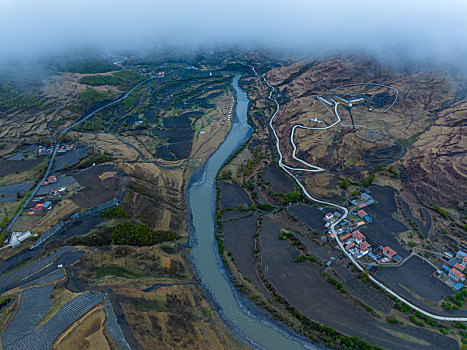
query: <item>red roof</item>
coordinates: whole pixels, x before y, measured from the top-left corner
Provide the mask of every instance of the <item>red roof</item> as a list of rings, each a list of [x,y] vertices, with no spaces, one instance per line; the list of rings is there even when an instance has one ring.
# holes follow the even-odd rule
[[[344,247],[348,250],[356,246],[356,244],[355,243],[351,243],[347,245]]]
[[[457,263],[453,266],[460,271],[462,271],[466,268],[458,263]]]
[[[467,257],[466,255],[463,259],[464,262],[467,262]]]
[[[343,241],[351,237],[352,235],[353,234],[349,233],[345,235],[340,237],[341,240]]]
[[[449,271],[449,273],[456,275],[459,278],[465,278],[465,275],[464,274],[453,267],[453,269],[452,267]]]
[[[362,241],[364,242],[361,242],[359,246],[361,250],[366,251],[367,251],[370,246],[371,248],[371,245],[366,241]]]
[[[363,241],[366,237],[359,231],[357,230],[352,233],[352,236],[358,240],[359,240]]]
[[[388,246],[387,246],[383,248],[383,252],[385,252],[391,256],[391,257],[397,254],[397,252],[393,250],[393,249]]]
[[[360,210],[357,212],[359,216],[363,217],[368,215],[364,210]]]

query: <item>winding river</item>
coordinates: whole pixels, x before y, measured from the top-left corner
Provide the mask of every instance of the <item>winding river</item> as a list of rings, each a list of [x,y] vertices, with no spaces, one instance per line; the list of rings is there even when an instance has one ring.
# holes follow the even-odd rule
[[[237,84],[242,74],[236,73],[233,78],[232,85],[236,95],[235,115],[231,130],[224,142],[208,160],[205,165],[193,175],[188,191],[189,208],[192,220],[191,235],[194,245],[191,251],[192,261],[203,286],[208,292],[214,304],[219,310],[221,316],[233,330],[237,337],[247,341],[255,348],[277,350],[292,349],[321,349],[319,345],[313,345],[281,329],[280,326],[268,320],[249,303],[241,298],[229,281],[225,270],[220,259],[214,236],[214,230],[215,224],[214,215],[216,199],[215,186],[216,175],[227,158],[241,146],[253,132],[247,121],[248,99],[246,92]]]

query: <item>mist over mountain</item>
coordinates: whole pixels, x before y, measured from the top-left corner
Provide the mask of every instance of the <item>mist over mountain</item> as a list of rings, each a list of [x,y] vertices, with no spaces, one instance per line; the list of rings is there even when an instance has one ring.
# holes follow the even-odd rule
[[[467,23],[464,17],[467,12],[467,2],[458,0],[449,2],[433,1],[398,0],[389,2],[352,1],[338,0],[329,1],[277,0],[198,1],[180,0],[176,1],[120,0],[51,0],[47,1],[25,0],[1,0],[0,5],[0,45],[1,59],[8,60],[40,58],[52,54],[59,54],[80,48],[98,49],[104,52],[116,52],[124,50],[144,51],[149,49],[172,48],[194,49],[224,47],[259,48],[294,51],[306,54],[324,54],[356,51],[371,54],[388,61],[435,62],[466,65],[467,49]]]

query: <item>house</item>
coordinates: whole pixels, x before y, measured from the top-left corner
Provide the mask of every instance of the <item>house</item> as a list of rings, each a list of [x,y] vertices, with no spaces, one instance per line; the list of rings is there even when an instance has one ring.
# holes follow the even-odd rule
[[[371,252],[368,253],[368,254],[373,260],[377,261],[378,259],[376,255]]]
[[[450,252],[445,251],[444,253],[443,251],[443,255],[449,258],[450,259],[454,258],[454,254]]]
[[[327,221],[331,220],[333,218],[333,214],[332,213],[328,213],[324,216],[324,220]]]
[[[363,221],[359,221],[361,222],[357,222],[357,227],[364,225],[365,225],[365,222]]]
[[[455,268],[454,267],[449,270],[449,277],[455,281],[457,282],[466,280],[465,279],[465,275],[461,272]]]
[[[459,250],[456,254],[456,258],[461,259],[461,260],[465,257],[467,257],[467,253],[463,251]]]
[[[359,244],[365,240],[367,238],[359,231],[357,230],[353,232],[352,235],[355,239],[356,243]]]
[[[397,255],[397,252],[393,250],[393,249],[388,246],[387,246],[383,248],[383,255],[391,259],[396,255]]]
[[[46,209],[50,209],[52,206],[52,202],[48,201],[47,201],[43,204],[43,208]]]
[[[56,176],[49,176],[46,181],[50,184],[51,183],[56,183],[57,181],[57,180]]]
[[[366,215],[365,217],[364,215],[364,219],[368,222],[372,222],[372,218],[368,215]]]
[[[462,272],[465,270],[465,266],[460,265],[462,264],[456,263],[454,266],[455,268]]]
[[[42,213],[44,210],[44,204],[37,204],[33,209],[34,212],[37,213]]]
[[[355,230],[358,226],[356,221],[352,219],[350,220],[349,221],[349,227],[351,230]]]
[[[363,193],[360,194],[360,199],[365,202],[367,202],[367,201],[372,199],[372,197],[368,194],[363,192]]]
[[[361,242],[359,246],[361,250],[361,251],[366,252],[370,250],[371,246],[367,241],[362,241],[364,242]]]
[[[365,211],[361,209],[361,210],[358,211],[357,214],[359,217],[363,219],[365,216],[369,216],[368,215]]]
[[[463,258],[461,264],[462,265],[465,267],[467,266],[467,256]]]
[[[449,272],[450,268],[448,266],[444,265],[442,265],[442,268],[447,272]]]
[[[353,242],[345,246],[346,249],[349,250],[355,247],[357,245]]]
[[[353,236],[351,235],[353,234],[349,233],[345,235],[340,237],[341,241],[344,241]]]
[[[464,286],[464,284],[462,283],[458,283],[452,287],[457,291],[461,290]]]
[[[336,211],[332,214],[336,217],[339,218],[341,215],[342,214]]]

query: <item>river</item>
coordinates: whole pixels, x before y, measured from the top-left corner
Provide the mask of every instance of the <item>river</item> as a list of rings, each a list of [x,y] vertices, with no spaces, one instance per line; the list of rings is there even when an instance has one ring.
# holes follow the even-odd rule
[[[289,332],[284,331],[280,326],[268,320],[250,303],[241,298],[230,282],[220,259],[214,235],[215,222],[214,217],[216,199],[215,182],[218,171],[227,158],[241,146],[252,133],[252,128],[248,125],[247,114],[249,100],[246,93],[238,84],[241,74],[237,73],[233,76],[232,84],[236,97],[236,102],[234,118],[231,130],[226,139],[213,155],[208,159],[204,166],[193,175],[188,191],[188,202],[192,221],[191,234],[194,245],[191,251],[191,259],[203,286],[208,292],[222,317],[234,331],[238,337],[249,341],[251,345],[261,348],[273,350],[296,349],[321,349],[321,346],[311,344]]]

